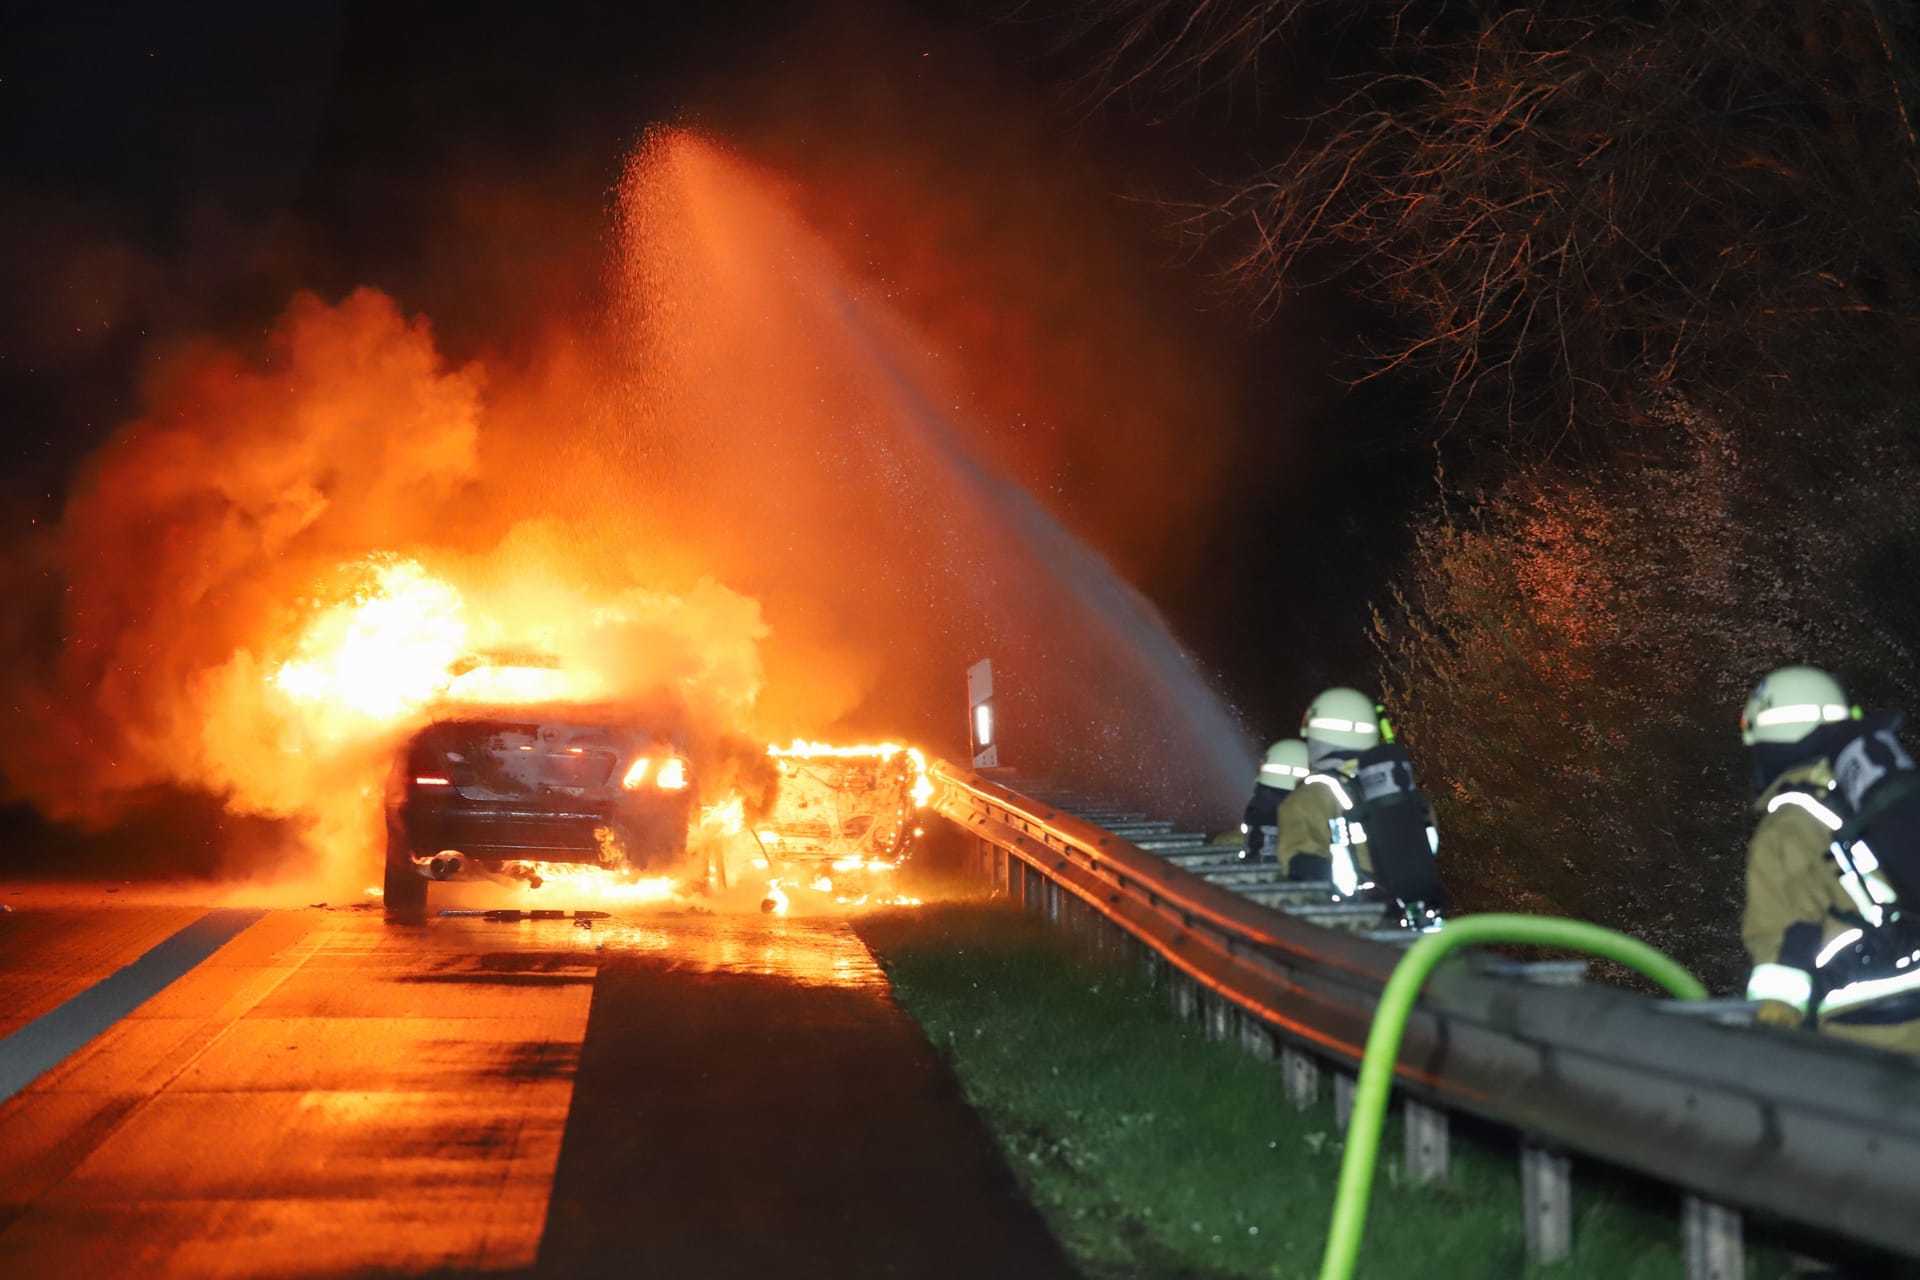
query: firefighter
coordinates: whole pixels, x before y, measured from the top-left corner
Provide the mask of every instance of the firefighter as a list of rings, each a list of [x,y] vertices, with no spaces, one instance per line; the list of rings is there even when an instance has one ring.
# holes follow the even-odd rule
[[[1382,730],[1374,700],[1353,688],[1335,687],[1323,691],[1308,707],[1302,720],[1310,771],[1280,805],[1276,816],[1278,857],[1295,880],[1349,882],[1343,893],[1357,892],[1365,875],[1347,875],[1351,851],[1343,855],[1343,866],[1335,868],[1333,840],[1337,822],[1352,806],[1354,795],[1353,781],[1359,755],[1379,744]]]
[[[1763,1024],[1807,1028],[1906,1053],[1920,1053],[1920,931],[1901,918],[1899,886],[1913,881],[1916,801],[1920,801],[1913,764],[1894,736],[1898,715],[1863,718],[1835,677],[1815,668],[1791,665],[1768,674],[1750,695],[1742,715],[1742,740],[1752,751],[1758,823],[1748,844],[1743,938],[1754,962],[1746,997],[1760,1002],[1758,1018]]]
[[[1283,800],[1309,772],[1307,744],[1299,739],[1285,739],[1270,744],[1256,776],[1253,794],[1246,807],[1240,829],[1243,839],[1242,860],[1255,863],[1275,860],[1277,820],[1276,812]]]

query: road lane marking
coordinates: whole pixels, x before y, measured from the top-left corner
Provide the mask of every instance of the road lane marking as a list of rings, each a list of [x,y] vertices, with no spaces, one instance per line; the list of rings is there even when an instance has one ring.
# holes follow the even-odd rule
[[[214,909],[147,951],[139,958],[11,1034],[0,1041],[0,1103],[4,1103],[113,1026],[118,1021],[212,955],[215,951],[268,913],[264,910]]]

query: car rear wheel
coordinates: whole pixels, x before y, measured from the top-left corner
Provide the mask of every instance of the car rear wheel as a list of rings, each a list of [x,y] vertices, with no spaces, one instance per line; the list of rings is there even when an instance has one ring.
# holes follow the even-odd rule
[[[385,913],[389,919],[412,923],[425,921],[428,883],[414,868],[409,851],[403,844],[397,846],[390,841],[385,867],[383,894]]]

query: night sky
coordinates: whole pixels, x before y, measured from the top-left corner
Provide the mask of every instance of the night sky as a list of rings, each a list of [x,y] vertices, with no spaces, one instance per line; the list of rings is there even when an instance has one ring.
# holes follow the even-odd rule
[[[140,365],[160,343],[259,332],[300,287],[331,296],[372,283],[426,315],[456,357],[512,338],[510,317],[593,292],[576,247],[601,235],[606,192],[629,145],[650,122],[690,119],[727,130],[779,120],[794,155],[805,156],[810,137],[863,126],[876,110],[898,117],[899,145],[966,150],[982,133],[957,102],[977,101],[1081,160],[1129,243],[1145,288],[1228,356],[1239,466],[1203,531],[1209,572],[1142,583],[1262,738],[1287,730],[1312,689],[1333,681],[1365,682],[1371,662],[1360,629],[1399,547],[1407,511],[1433,491],[1417,396],[1394,386],[1348,392],[1334,359],[1368,319],[1334,295],[1298,295],[1278,316],[1260,317],[1217,285],[1208,256],[1181,248],[1155,200],[1193,201],[1285,141],[1285,105],[1220,94],[1197,103],[1149,97],[1086,105],[1088,50],[1043,6],[992,19],[963,4],[688,4],[616,6],[199,5],[191,14],[64,5],[13,7],[0,46],[0,215],[7,229],[0,355],[6,467],[0,514],[9,540],[54,518],[76,465],[139,406]],[[462,193],[508,174],[563,213],[534,227],[471,212]],[[482,276],[460,266],[466,260],[517,265]]]

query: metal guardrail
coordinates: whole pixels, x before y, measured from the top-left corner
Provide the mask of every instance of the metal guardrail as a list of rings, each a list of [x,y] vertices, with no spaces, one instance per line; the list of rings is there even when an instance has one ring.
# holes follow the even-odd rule
[[[1471,957],[1437,971],[1409,1022],[1394,1084],[1410,1100],[1409,1142],[1436,1120],[1424,1108],[1466,1112],[1521,1133],[1527,1178],[1544,1171],[1546,1191],[1527,1183],[1529,1205],[1566,1176],[1567,1154],[1596,1158],[1685,1189],[1689,1275],[1719,1277],[1740,1255],[1738,1210],[1758,1210],[1843,1238],[1920,1258],[1920,1070],[1901,1058],[1818,1037],[1729,1026],[1706,1011],[1602,986],[1544,986],[1501,975],[1498,957]],[[1190,981],[1215,1036],[1268,1034],[1288,1056],[1289,1092],[1317,1058],[1350,1072],[1360,1060],[1375,1006],[1401,951],[1365,937],[1316,925],[1245,899],[1076,816],[945,762],[934,762],[935,810],[995,850],[995,878],[1057,918],[1078,903],[1147,947],[1182,981]]]

